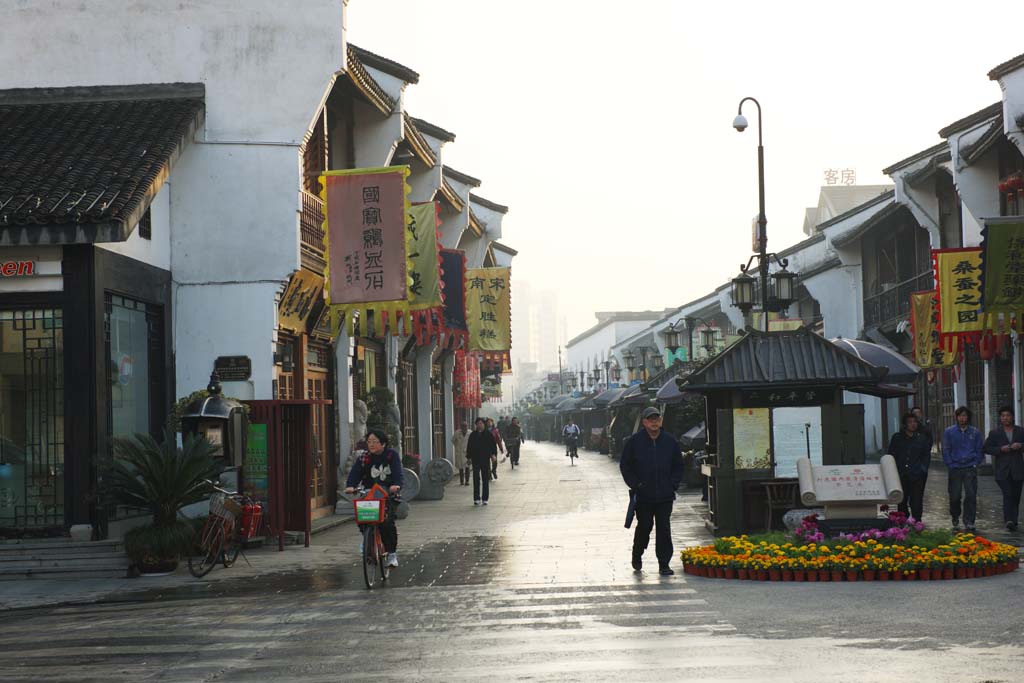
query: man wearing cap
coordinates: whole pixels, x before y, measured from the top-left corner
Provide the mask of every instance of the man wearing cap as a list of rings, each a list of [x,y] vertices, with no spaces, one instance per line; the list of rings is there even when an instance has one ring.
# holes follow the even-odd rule
[[[675,574],[669,566],[673,551],[670,526],[670,519],[675,492],[684,477],[684,463],[680,447],[675,438],[662,429],[662,416],[658,408],[648,407],[642,413],[642,429],[627,439],[620,460],[620,470],[625,482],[635,497],[636,526],[632,554],[632,566],[635,571],[642,570],[642,556],[649,543],[651,530],[656,526],[656,554],[661,575],[668,576]]]

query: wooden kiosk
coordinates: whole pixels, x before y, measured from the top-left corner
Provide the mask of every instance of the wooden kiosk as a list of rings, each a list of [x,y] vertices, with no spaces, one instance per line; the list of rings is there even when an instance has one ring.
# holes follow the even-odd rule
[[[815,465],[857,465],[865,463],[863,405],[843,403],[843,390],[887,398],[913,393],[906,389],[881,383],[889,369],[871,365],[805,328],[767,333],[750,330],[737,342],[679,384],[681,389],[704,395],[709,456],[701,471],[708,479],[710,517],[706,523],[715,535],[732,535],[776,527],[783,511],[798,506],[797,461],[808,457]]]

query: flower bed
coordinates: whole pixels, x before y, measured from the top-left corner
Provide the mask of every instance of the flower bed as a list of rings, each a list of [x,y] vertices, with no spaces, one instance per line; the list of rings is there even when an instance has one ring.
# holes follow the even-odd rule
[[[686,573],[709,577],[760,580],[803,581],[911,580],[929,580],[982,577],[1012,571],[1019,567],[1018,550],[1014,546],[992,542],[980,536],[939,531],[925,531],[922,524],[894,513],[891,517],[896,526],[886,530],[872,529],[856,535],[841,534],[838,538],[826,539],[816,528],[816,516],[809,516],[795,534],[773,534],[721,538],[712,545],[684,549],[681,554]]]

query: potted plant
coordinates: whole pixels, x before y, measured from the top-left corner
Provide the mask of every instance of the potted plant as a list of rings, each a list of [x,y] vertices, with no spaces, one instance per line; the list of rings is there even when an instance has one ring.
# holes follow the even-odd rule
[[[208,481],[218,474],[218,466],[212,456],[217,450],[203,436],[191,435],[185,440],[182,449],[177,448],[174,427],[168,426],[163,433],[163,440],[160,444],[150,435],[140,434],[127,438],[115,438],[113,442],[114,459],[105,478],[116,501],[127,506],[148,510],[154,516],[151,523],[128,532],[125,536],[125,552],[142,574],[168,573],[174,570],[180,556],[191,552],[195,530],[191,522],[178,518],[178,512],[182,507],[204,500],[212,489]]]

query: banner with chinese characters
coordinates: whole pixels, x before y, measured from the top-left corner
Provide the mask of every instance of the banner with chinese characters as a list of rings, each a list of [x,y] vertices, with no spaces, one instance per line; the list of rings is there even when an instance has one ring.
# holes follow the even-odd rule
[[[284,293],[281,298],[278,311],[278,319],[281,327],[297,333],[306,332],[309,323],[319,316],[324,304],[323,298],[324,280],[322,276],[307,270],[301,269],[294,272]]]
[[[470,341],[469,350],[488,352],[507,352],[511,347],[510,268],[477,268],[466,270],[466,310]]]
[[[981,267],[982,309],[986,314],[1003,313],[1019,317],[1024,308],[1024,222],[989,222],[982,232],[981,255]]]
[[[938,293],[938,326],[940,346],[949,351],[955,350],[957,339],[961,343],[975,343],[987,329],[986,325],[987,317],[981,310],[981,248],[955,248],[949,249],[932,250],[933,261]]]
[[[363,334],[373,334],[366,328],[372,316],[380,334],[384,335],[386,325],[390,323],[394,334],[399,333],[398,320],[410,310],[407,274],[410,270],[407,223],[409,210],[407,177],[410,171],[407,166],[324,172],[320,177],[325,218],[325,256],[327,263],[326,297],[332,311],[335,331],[344,320],[350,336],[356,314],[364,324]]]
[[[413,333],[419,345],[427,345],[441,333],[442,308],[443,304],[438,228],[439,224],[439,208],[436,203],[430,202],[411,206],[407,227],[409,255],[409,307],[412,312]]]
[[[477,354],[460,349],[455,352],[455,359],[453,375],[453,399],[455,407],[464,408],[478,408],[482,406],[481,395],[481,382],[479,361]]]
[[[923,369],[934,369],[957,366],[959,362],[956,339],[951,351],[939,345],[937,298],[934,290],[911,293],[911,325],[914,348],[915,363]]]

